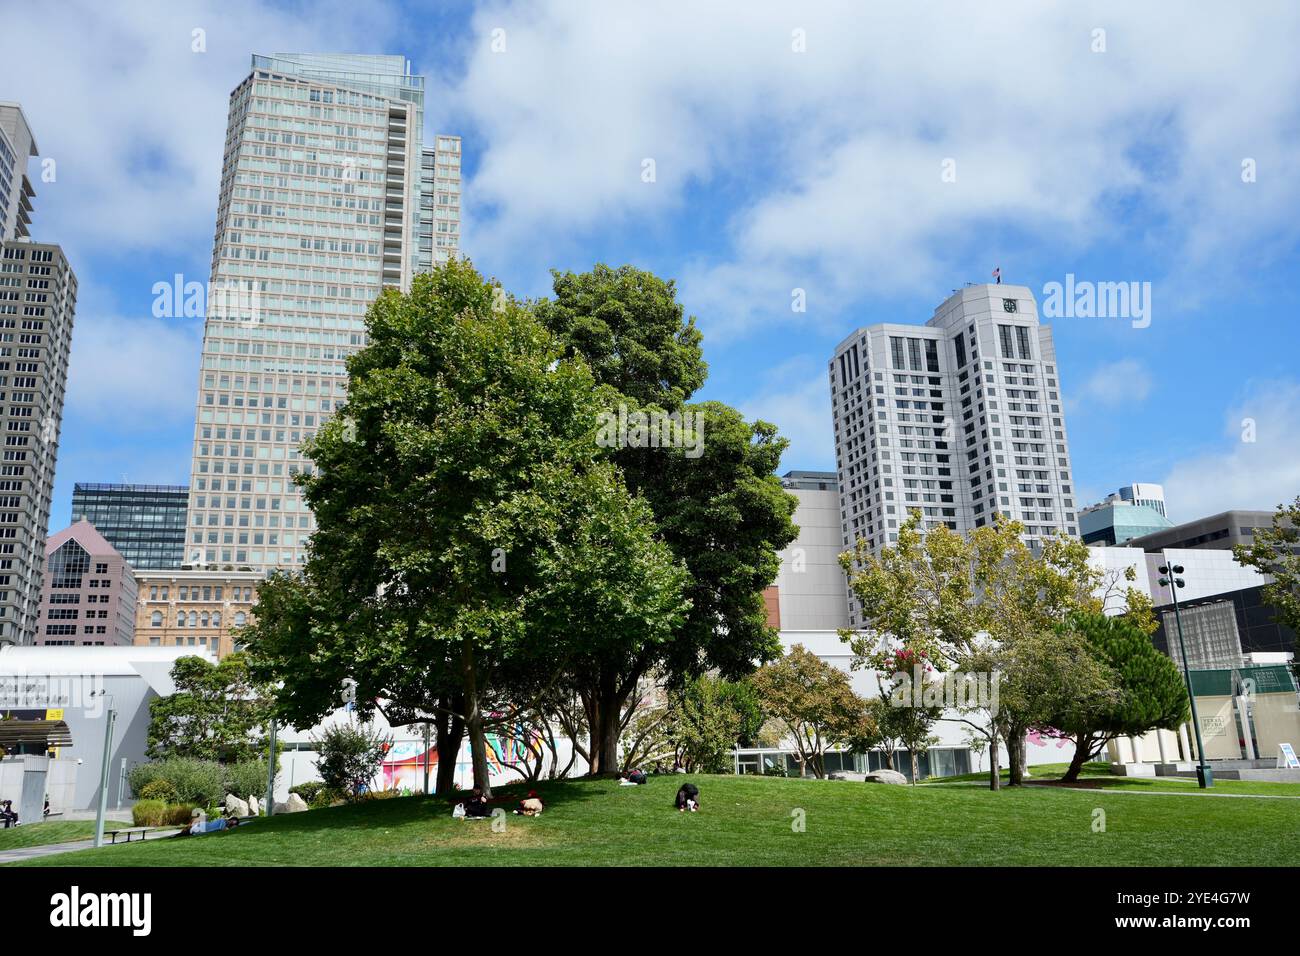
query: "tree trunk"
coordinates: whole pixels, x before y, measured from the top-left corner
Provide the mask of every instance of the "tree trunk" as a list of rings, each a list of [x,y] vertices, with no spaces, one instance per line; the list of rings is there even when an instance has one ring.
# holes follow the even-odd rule
[[[1092,745],[1092,735],[1088,733],[1080,733],[1075,736],[1075,753],[1065,773],[1061,779],[1063,783],[1077,781]]]
[[[490,775],[486,755],[486,742],[477,684],[477,677],[472,643],[468,638],[462,641],[462,673],[464,684],[465,727],[470,739],[474,786],[481,789],[485,796],[491,797]]]
[[[1000,782],[1000,765],[999,742],[998,734],[995,732],[990,735],[989,751],[990,755],[990,791],[999,791],[1001,787]]]
[[[599,677],[596,686],[589,689],[584,695],[584,708],[587,714],[589,735],[589,774],[593,776],[616,776],[619,770],[618,747],[622,726],[622,713],[628,694],[620,692],[617,676],[603,672]]]
[[[1020,730],[1016,729],[1009,732],[1007,736],[1008,761],[1009,769],[1009,780],[1008,785],[1013,787],[1022,785],[1022,773],[1025,742],[1025,736]]]
[[[454,791],[455,783],[456,765],[464,735],[463,700],[458,696],[444,698],[440,703],[447,710],[439,711],[435,721],[437,761],[435,793],[439,795],[446,795]]]

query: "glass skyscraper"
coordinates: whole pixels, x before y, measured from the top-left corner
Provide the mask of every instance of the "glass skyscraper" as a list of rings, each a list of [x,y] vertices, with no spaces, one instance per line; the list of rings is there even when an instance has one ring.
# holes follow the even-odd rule
[[[440,134],[428,148],[423,144],[424,81],[402,56],[278,54],[253,56],[251,73],[231,93],[225,156],[218,205],[198,397],[184,563],[262,569],[302,566],[314,521],[291,478],[311,466],[298,449],[341,404],[346,390],[345,358],[365,345],[364,313],[383,288],[408,289],[413,275],[452,255],[458,248],[460,203],[460,138]]]
[[[188,486],[128,484],[75,483],[72,497],[72,523],[85,519],[123,556],[133,569],[179,569],[184,555],[187,505],[189,496]]]

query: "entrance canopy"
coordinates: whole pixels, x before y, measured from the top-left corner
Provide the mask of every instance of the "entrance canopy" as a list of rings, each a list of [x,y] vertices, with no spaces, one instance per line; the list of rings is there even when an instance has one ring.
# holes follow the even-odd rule
[[[42,753],[55,748],[72,746],[72,737],[67,723],[62,720],[37,720],[9,719],[0,721],[0,748],[7,752],[16,753],[35,751]]]

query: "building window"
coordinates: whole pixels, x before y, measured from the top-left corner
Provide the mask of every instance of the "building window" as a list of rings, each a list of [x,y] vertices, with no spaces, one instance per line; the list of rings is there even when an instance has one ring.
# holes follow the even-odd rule
[[[161,627],[163,622],[163,613],[159,610],[154,610],[151,615],[151,627]]]
[[[76,541],[71,540],[64,543],[50,558],[51,587],[57,589],[81,589],[84,576],[89,572],[90,565],[89,554]]]

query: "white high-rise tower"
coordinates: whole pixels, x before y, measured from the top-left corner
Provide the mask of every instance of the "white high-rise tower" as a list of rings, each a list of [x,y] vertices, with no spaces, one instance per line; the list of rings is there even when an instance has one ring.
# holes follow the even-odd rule
[[[216,226],[198,396],[184,563],[266,569],[302,566],[314,522],[291,478],[311,466],[298,449],[342,403],[346,387],[345,359],[365,344],[363,314],[384,287],[408,289],[412,278],[458,249],[460,205],[460,139],[440,134],[428,148],[422,142],[424,83],[402,56],[281,54],[253,56],[251,73],[232,91]]]
[[[32,644],[38,635],[93,632],[95,626],[82,623],[93,613],[72,607],[58,609],[59,621],[40,620],[39,611],[46,542],[77,295],[77,278],[59,245],[31,238],[30,229],[35,191],[27,174],[29,159],[39,152],[20,105],[0,101],[0,429],[4,434],[3,460],[0,464],[0,643]]]
[[[859,329],[838,345],[829,366],[840,494],[841,522],[845,550],[863,538],[873,552],[897,541],[897,529],[912,510],[921,510],[927,528],[942,524],[959,532],[990,524],[998,511],[1025,524],[1025,540],[1033,546],[1057,531],[1078,535],[1073,479],[1051,328],[1039,324],[1036,302],[1027,286],[970,285],[948,297],[925,325],[881,324]],[[850,594],[850,625],[861,626],[861,613]]]

